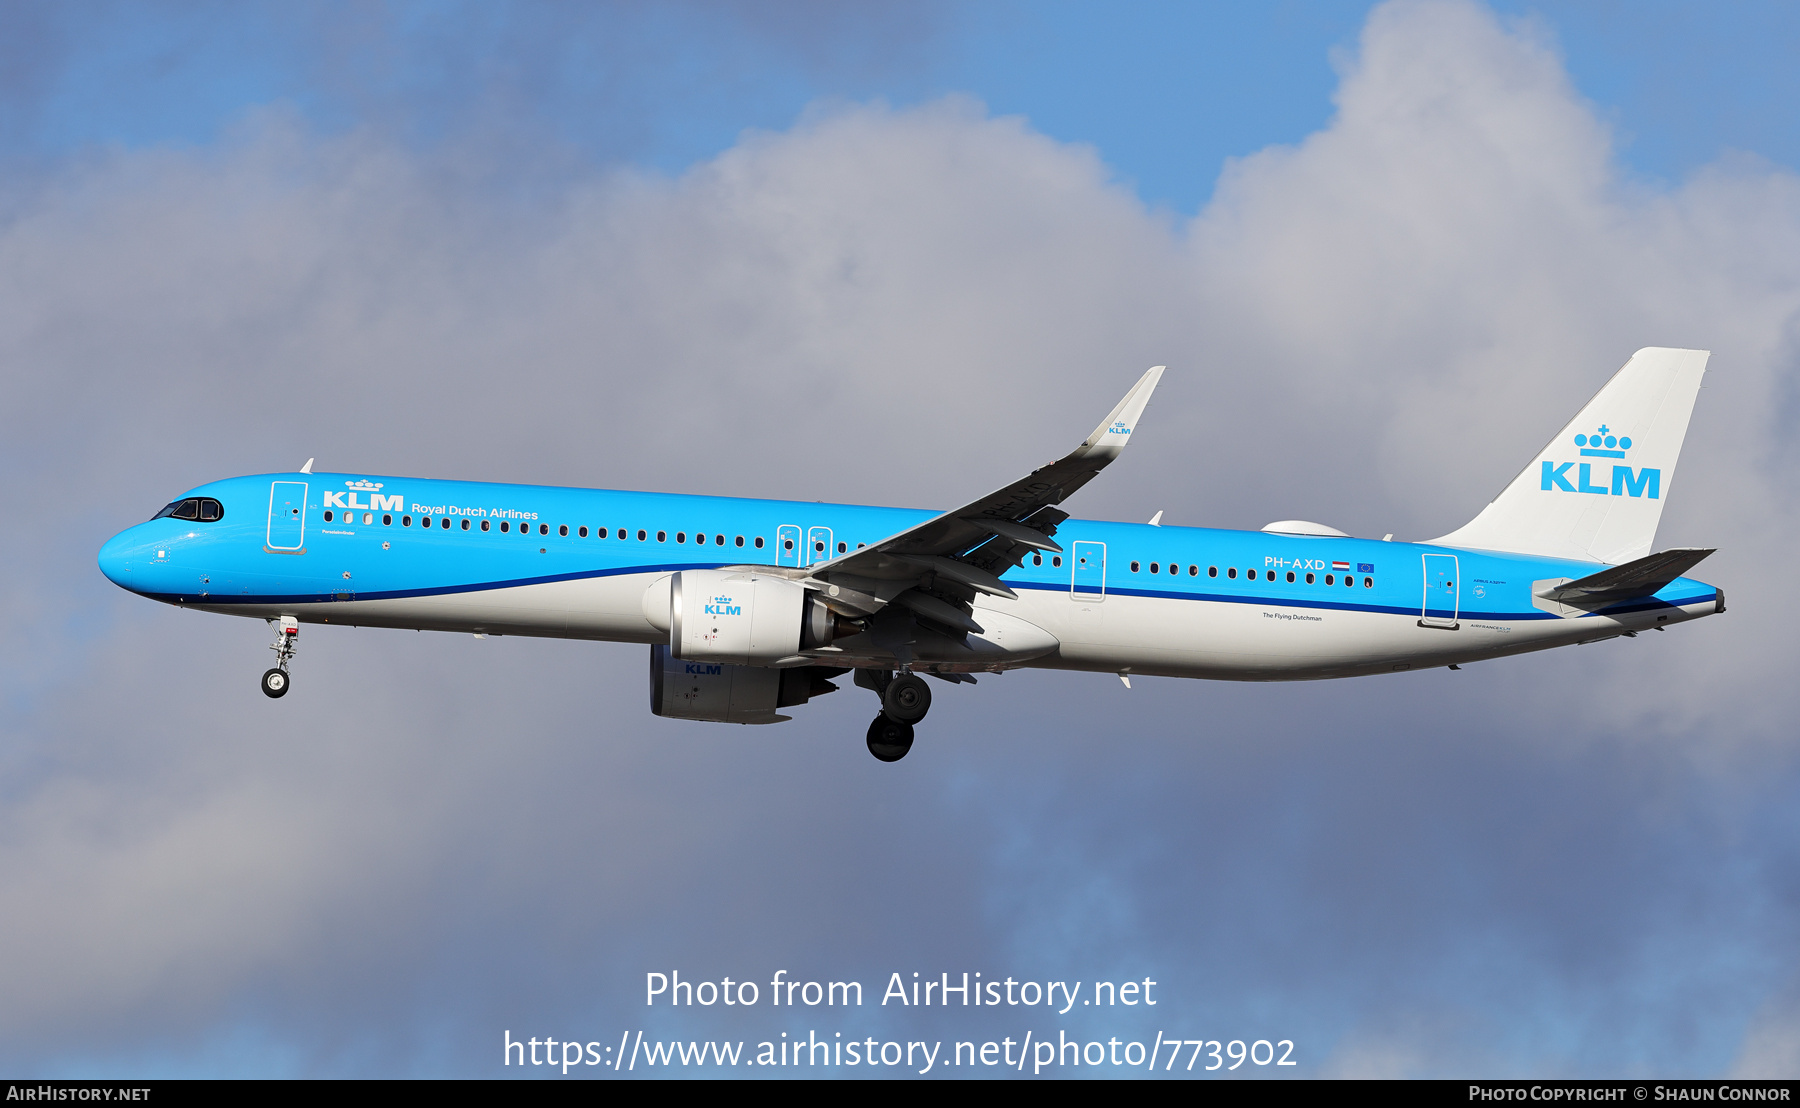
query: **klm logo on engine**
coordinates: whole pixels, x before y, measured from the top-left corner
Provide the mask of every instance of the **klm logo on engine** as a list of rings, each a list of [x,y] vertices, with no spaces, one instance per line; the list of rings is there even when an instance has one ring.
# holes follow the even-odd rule
[[[349,491],[343,492],[327,491],[323,493],[323,507],[356,510],[385,511],[401,511],[404,504],[404,495],[380,495],[379,491],[384,485],[364,480],[344,482]],[[368,493],[368,502],[359,501],[359,494]]]
[[[703,613],[707,615],[724,616],[737,616],[742,614],[742,606],[734,603],[733,598],[726,596],[717,596],[707,600],[703,606]]]
[[[1634,469],[1628,464],[1610,465],[1610,476],[1595,484],[1595,467],[1604,463],[1542,461],[1541,466],[1541,490],[1603,495],[1660,498],[1661,471],[1657,468]],[[1630,437],[1617,436],[1603,423],[1595,434],[1576,434],[1573,441],[1581,457],[1625,459],[1632,445]]]

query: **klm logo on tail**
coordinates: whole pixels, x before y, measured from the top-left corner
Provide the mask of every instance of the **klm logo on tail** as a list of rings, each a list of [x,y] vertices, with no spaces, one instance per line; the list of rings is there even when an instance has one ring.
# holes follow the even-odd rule
[[[1593,470],[1597,462],[1555,462],[1547,460],[1541,462],[1541,490],[1603,495],[1660,498],[1661,470],[1657,468],[1635,470],[1628,464],[1611,465],[1610,484],[1595,484]],[[1581,457],[1625,459],[1633,441],[1628,437],[1617,436],[1603,423],[1595,434],[1576,434],[1573,441]]]

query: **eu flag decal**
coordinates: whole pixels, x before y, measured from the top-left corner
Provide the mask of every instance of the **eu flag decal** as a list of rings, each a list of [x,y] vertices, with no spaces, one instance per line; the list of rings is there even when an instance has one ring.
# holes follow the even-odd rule
[[[1374,565],[1371,563],[1358,563],[1358,567],[1357,572],[1361,573],[1370,574],[1374,573]]]

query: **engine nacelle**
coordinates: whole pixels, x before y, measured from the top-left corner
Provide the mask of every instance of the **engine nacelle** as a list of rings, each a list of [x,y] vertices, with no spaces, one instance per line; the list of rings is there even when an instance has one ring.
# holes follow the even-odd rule
[[[651,647],[650,670],[650,697],[652,714],[670,718],[746,724],[769,724],[791,719],[776,710],[804,703],[811,698],[837,689],[825,676],[839,671],[807,666],[781,670],[675,658],[668,647],[660,644]]]
[[[826,645],[841,631],[855,632],[860,629],[846,625],[802,586],[788,579],[752,572],[685,570],[653,583],[644,595],[644,614],[652,625],[669,633],[669,648],[676,658],[754,665],[792,656],[802,649]]]

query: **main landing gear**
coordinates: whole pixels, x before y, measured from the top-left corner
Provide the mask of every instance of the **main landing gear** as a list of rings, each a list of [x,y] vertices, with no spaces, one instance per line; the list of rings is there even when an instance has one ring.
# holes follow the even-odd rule
[[[855,679],[857,684],[875,691],[881,697],[882,711],[871,724],[867,733],[867,745],[871,755],[884,762],[894,762],[904,757],[911,748],[914,737],[914,725],[925,717],[931,705],[931,691],[924,679],[910,672],[897,674],[884,671],[858,670]]]
[[[277,638],[270,648],[277,653],[277,665],[262,674],[261,685],[263,693],[270,698],[279,698],[286,694],[291,684],[288,666],[296,651],[298,624],[296,618],[283,616],[273,622],[277,623]]]

